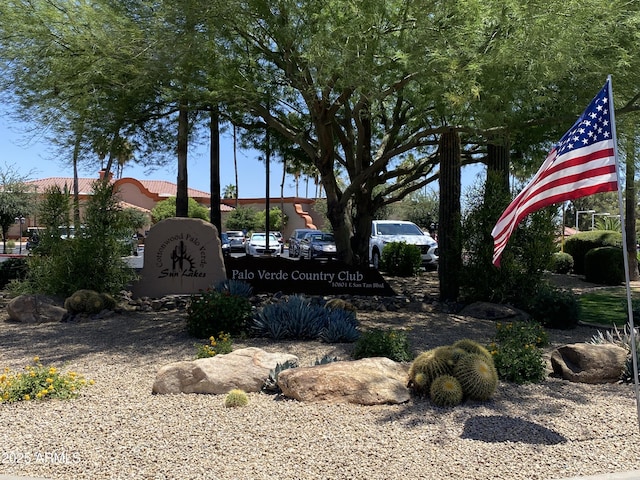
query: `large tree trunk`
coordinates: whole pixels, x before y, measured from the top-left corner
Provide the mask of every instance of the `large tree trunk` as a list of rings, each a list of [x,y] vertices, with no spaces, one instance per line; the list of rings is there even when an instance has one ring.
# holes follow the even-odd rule
[[[188,190],[187,167],[188,143],[188,105],[186,101],[182,101],[179,108],[178,121],[177,155],[178,159],[177,180],[176,205],[176,217],[188,217]]]
[[[456,301],[459,294],[462,263],[461,246],[461,208],[460,204],[461,188],[461,149],[459,136],[456,130],[452,129],[441,136],[439,146],[440,167],[439,184],[440,195],[438,240],[439,246],[439,268],[440,300],[445,301]]]
[[[211,223],[217,228],[219,236],[222,231],[221,221],[220,182],[220,144],[219,113],[218,108],[214,106],[211,110],[210,127],[210,218]]]
[[[631,128],[631,133],[627,138],[626,173],[625,198],[626,196],[625,207],[625,222],[624,227],[627,245],[629,273],[630,280],[638,280],[639,276],[638,271],[637,248],[636,227],[636,203],[637,199],[635,183],[635,160],[637,145],[636,141],[635,128]]]

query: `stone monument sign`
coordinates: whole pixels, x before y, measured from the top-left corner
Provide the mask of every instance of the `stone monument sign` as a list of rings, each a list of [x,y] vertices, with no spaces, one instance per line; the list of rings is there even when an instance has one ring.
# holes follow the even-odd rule
[[[172,294],[191,294],[215,285],[227,279],[218,232],[215,226],[200,219],[182,218],[175,217],[160,221],[151,228],[145,240],[144,261],[140,280],[132,287],[133,297],[149,297],[156,298]]]

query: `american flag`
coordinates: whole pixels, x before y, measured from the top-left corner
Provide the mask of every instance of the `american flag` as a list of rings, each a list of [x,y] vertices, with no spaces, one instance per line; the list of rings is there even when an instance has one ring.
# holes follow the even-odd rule
[[[553,148],[534,177],[518,195],[502,214],[492,232],[494,240],[493,264],[499,268],[501,256],[512,233],[523,218],[529,214],[553,204],[575,199],[602,192],[614,191],[618,190],[618,180],[612,119],[613,105],[609,79],[604,86],[571,128]]]

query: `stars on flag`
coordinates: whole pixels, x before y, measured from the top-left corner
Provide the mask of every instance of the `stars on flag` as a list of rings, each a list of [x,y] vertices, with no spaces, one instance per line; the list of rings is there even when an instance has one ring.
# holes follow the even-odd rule
[[[562,155],[575,149],[588,146],[600,141],[607,140],[612,137],[610,111],[608,107],[608,97],[605,95],[598,95],[592,102],[582,115],[568,132],[561,138],[556,147],[558,155]]]

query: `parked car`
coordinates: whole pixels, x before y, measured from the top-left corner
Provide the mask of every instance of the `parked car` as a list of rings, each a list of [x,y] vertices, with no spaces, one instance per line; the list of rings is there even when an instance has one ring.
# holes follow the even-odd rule
[[[271,232],[269,233],[273,233],[276,237],[279,243],[280,247],[280,254],[283,254],[284,252],[284,242],[283,237],[281,232],[275,231],[277,232]]]
[[[231,249],[230,246],[230,241],[227,233],[223,231],[220,235],[221,243],[221,247],[222,253],[224,257],[230,256]]]
[[[379,268],[380,258],[384,247],[387,243],[394,242],[404,242],[418,246],[421,252],[422,265],[427,268],[437,268],[438,262],[438,247],[437,243],[429,234],[424,232],[415,224],[409,221],[389,220],[374,220],[372,223],[372,229],[369,244],[369,259],[374,268]]]
[[[252,256],[268,254],[279,256],[280,254],[280,245],[275,235],[271,233],[269,235],[269,247],[267,251],[266,245],[267,237],[266,233],[253,233],[249,239],[245,242],[245,251],[247,256]]]
[[[299,257],[299,244],[303,237],[308,233],[319,232],[315,229],[295,229],[292,233],[288,241],[288,256],[296,258]]]
[[[331,259],[336,257],[336,247],[334,237],[332,233],[328,233],[315,231],[305,235],[300,242],[299,247],[299,257],[309,259],[309,260],[322,258]]]
[[[241,231],[228,231],[225,233],[229,236],[230,250],[232,252],[236,251],[245,252],[246,235]]]

